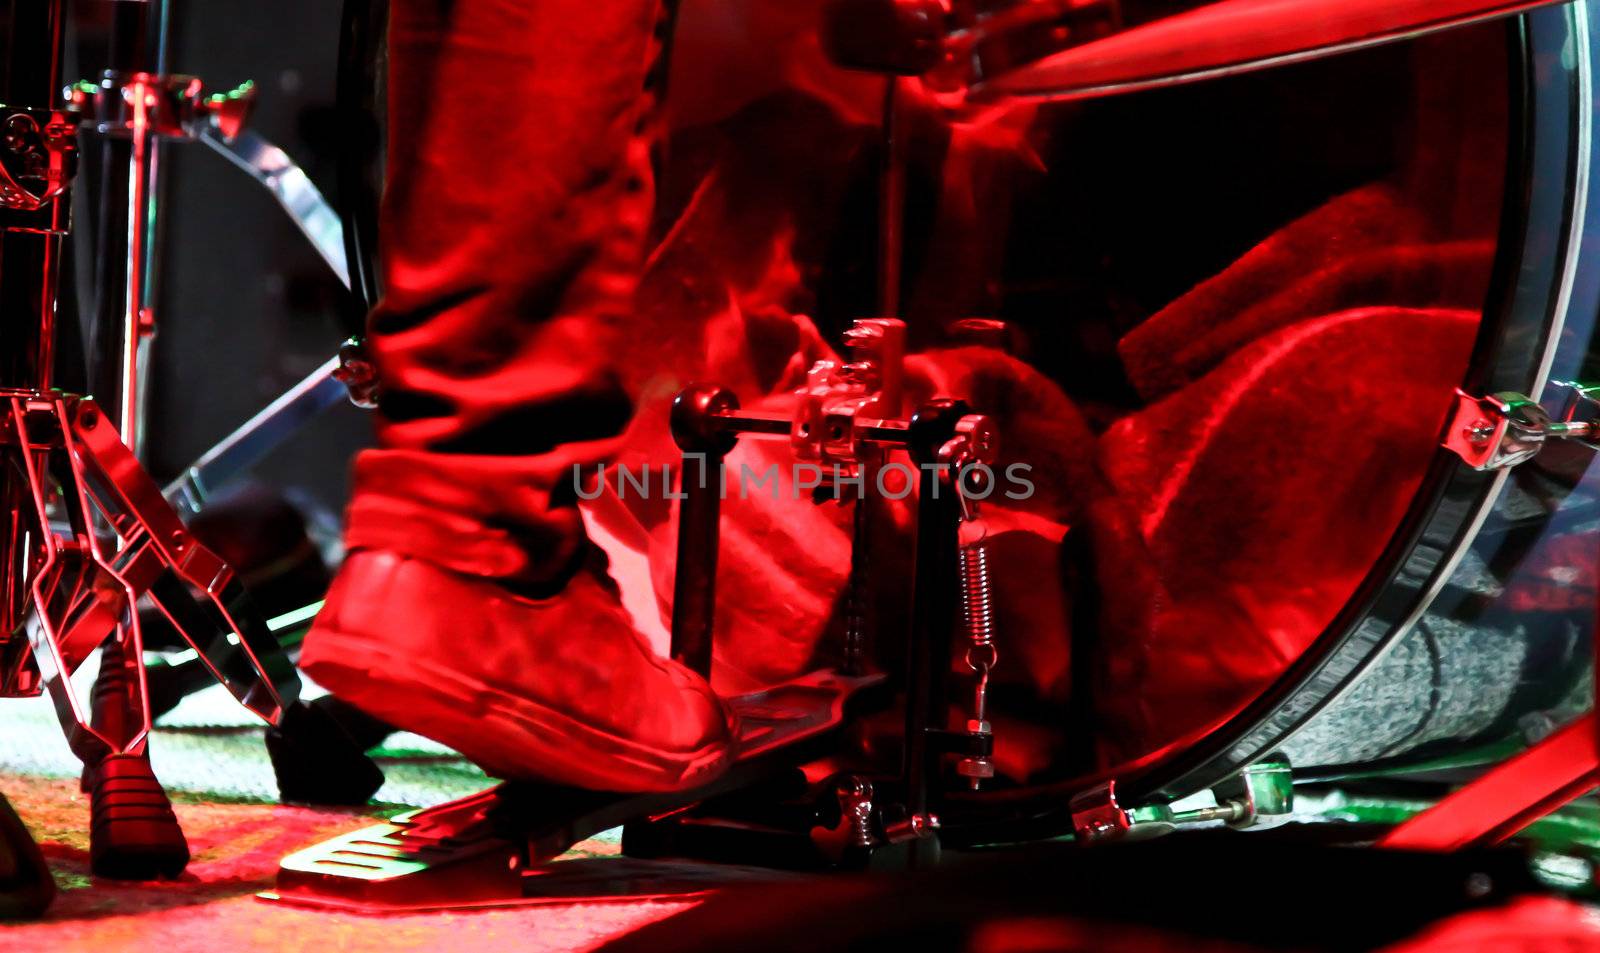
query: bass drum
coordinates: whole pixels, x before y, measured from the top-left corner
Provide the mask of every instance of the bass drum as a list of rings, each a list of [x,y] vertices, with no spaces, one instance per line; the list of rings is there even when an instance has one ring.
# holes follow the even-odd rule
[[[1111,778],[1124,806],[1184,799],[1271,755],[1287,755],[1300,781],[1488,763],[1588,708],[1600,478],[1583,448],[1555,446],[1511,473],[1476,473],[1436,445],[1452,390],[1527,393],[1559,412],[1566,382],[1590,376],[1600,287],[1600,229],[1588,216],[1594,46],[1588,2],[1551,6],[1398,43],[1189,85],[1045,105],[999,95],[949,114],[947,98],[902,79],[886,137],[883,78],[838,69],[817,39],[824,3],[744,6],[683,0],[673,33],[648,310],[669,315],[640,343],[682,378],[646,380],[643,391],[664,401],[716,356],[741,365],[727,384],[778,395],[823,342],[897,298],[919,356],[911,373],[929,397],[949,386],[1001,421],[1009,462],[1033,466],[1034,499],[994,505],[1002,654],[994,703],[1003,781],[978,794],[952,794],[940,812],[946,840],[973,844],[1067,832],[1072,797]],[[384,0],[347,0],[339,101],[353,145],[342,152],[341,196],[353,273],[369,304],[379,292],[372,256],[381,169]],[[727,614],[793,647],[844,568],[823,529],[795,531],[776,518],[751,552],[789,552]],[[1268,387],[1268,366],[1331,314],[1361,348],[1314,353]],[[1374,316],[1449,327],[1434,361],[1426,335],[1388,339]],[[905,158],[903,216],[881,185],[889,139]],[[1417,358],[1429,375],[1387,379],[1386,350]],[[1121,22],[1157,21],[1175,4],[1126,2]],[[1184,504],[1197,514],[1176,543],[1156,538]],[[1231,431],[1223,407],[1263,408],[1251,430]],[[1259,539],[1277,534],[1294,558],[1263,558]],[[885,258],[885,231],[903,235],[903,254]],[[754,676],[772,652],[741,655]],[[1212,488],[1186,505],[1182,494],[1199,482]]]

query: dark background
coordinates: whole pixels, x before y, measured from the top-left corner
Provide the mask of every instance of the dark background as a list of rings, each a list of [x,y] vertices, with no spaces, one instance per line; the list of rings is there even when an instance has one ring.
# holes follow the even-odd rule
[[[344,336],[339,318],[343,288],[266,190],[201,142],[165,145],[166,200],[147,436],[147,466],[163,484],[212,445],[332,355]],[[335,0],[171,0],[172,71],[201,77],[210,91],[224,91],[248,79],[256,82],[259,96],[250,126],[293,157],[330,200],[336,200],[334,163],[341,140],[333,115],[340,6]],[[303,431],[257,469],[257,478],[278,488],[326,529],[343,505],[351,455],[370,440],[370,426],[362,411],[342,403]],[[67,74],[95,78],[105,63],[103,28],[115,0],[76,0],[76,30]],[[91,173],[79,193],[78,224],[86,227],[95,185]]]

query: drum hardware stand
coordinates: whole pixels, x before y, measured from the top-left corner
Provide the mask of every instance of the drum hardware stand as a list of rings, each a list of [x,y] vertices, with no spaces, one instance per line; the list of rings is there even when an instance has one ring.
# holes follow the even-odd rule
[[[334,356],[204,453],[163,489],[163,496],[187,518],[199,514],[220,489],[241,476],[325,410],[346,400],[364,409],[375,408],[377,397],[376,371],[358,339],[350,339]]]
[[[342,806],[363,806],[381,787],[385,777],[377,764],[366,752],[392,733],[392,729],[331,695],[308,702],[295,702],[287,707],[280,722],[268,729],[264,739],[282,799],[290,802]],[[206,452],[161,492],[170,505],[188,518],[199,514],[219,489],[251,468],[321,412],[346,399],[364,409],[376,406],[377,388],[376,372],[359,340],[352,338],[329,361]],[[169,700],[209,683],[196,659],[148,672]],[[284,653],[298,658],[299,635],[321,607],[319,602],[267,622]]]
[[[248,127],[239,128],[230,133],[226,127],[202,126],[198,134],[198,140],[247,174],[272,195],[292,221],[346,288],[351,286],[341,219],[307,175],[284,151]]]
[[[833,465],[838,499],[849,482],[866,499],[864,476],[890,451],[903,450],[920,466],[917,548],[905,687],[905,748],[898,777],[872,778],[847,773],[821,782],[791,802],[786,821],[782,807],[737,796],[661,819],[636,822],[625,829],[624,849],[648,854],[677,853],[770,864],[773,853],[836,863],[863,862],[878,849],[905,844],[902,855],[913,864],[937,855],[940,804],[946,758],[960,758],[954,773],[968,782],[992,775],[993,738],[981,716],[969,720],[964,731],[947,730],[948,680],[960,578],[958,532],[966,503],[956,484],[973,464],[992,464],[996,448],[992,424],[955,401],[934,401],[908,420],[875,416],[901,388],[898,363],[904,352],[904,325],[891,319],[858,321],[847,338],[857,347],[848,364],[818,362],[792,421],[742,413],[732,393],[708,385],[688,390],[675,403],[674,431],[685,454],[685,500],[680,522],[679,576],[674,619],[692,633],[710,632],[710,617],[703,602],[683,599],[696,591],[707,593],[714,573],[718,491],[725,479],[723,458],[740,436],[788,437],[798,459]],[[975,611],[987,606],[987,579],[974,572],[969,578]],[[679,619],[678,605],[692,606],[690,616]],[[973,661],[992,663],[979,648]],[[791,811],[811,803],[814,813]]]
[[[392,733],[391,729],[331,695],[308,702],[294,702],[286,708],[280,722],[266,731],[265,742],[284,801],[321,805],[362,806],[383,786],[383,772],[366,752]],[[217,491],[259,462],[319,413],[347,399],[365,409],[376,405],[376,373],[358,340],[350,339],[338,354],[207,451],[161,492],[166,501],[186,519],[201,513]],[[212,682],[199,658],[169,664],[164,660],[146,666],[152,699],[169,705]],[[284,654],[297,659],[300,635],[322,605],[318,602],[267,621]]]
[[[131,71],[107,71],[98,83],[80,82],[66,91],[73,109],[93,116],[86,126],[110,138],[130,138],[128,251],[121,382],[123,427],[128,434],[140,435],[146,391],[141,375],[155,323],[148,286],[155,273],[152,253],[156,149],[161,141],[201,141],[267,188],[347,289],[350,283],[341,221],[306,174],[281,150],[245,127],[256,94],[249,82],[230,92],[206,96],[198,78]],[[352,339],[336,355],[205,453],[162,493],[186,518],[198,515],[216,492],[278,447],[312,418],[346,398],[366,409],[376,405],[376,374],[359,341]],[[283,797],[293,800],[341,804],[363,804],[382,784],[382,774],[357,738],[368,721],[332,698],[308,705],[292,704],[283,723],[269,731],[267,741]],[[209,683],[203,657],[145,676],[161,678],[168,695]]]
[[[148,360],[148,342],[156,330],[151,291],[154,231],[152,215],[156,153],[162,140],[195,140],[214,128],[225,140],[240,133],[254,102],[254,86],[248,83],[228,93],[204,96],[202,82],[194,77],[108,70],[98,83],[82,81],[67,88],[70,105],[87,117],[86,127],[105,136],[129,139],[131,146],[128,174],[128,226],[120,374],[120,431],[137,455],[142,445],[142,409],[147,398],[140,369]]]
[[[230,161],[268,190],[347,289],[350,279],[341,220],[301,168],[283,151],[245,127],[256,93],[249,82],[231,92],[206,97],[199,79],[164,74],[162,52],[156,73],[134,70],[106,71],[99,83],[81,82],[67,91],[74,108],[93,116],[87,126],[109,138],[131,140],[128,160],[128,229],[121,362],[122,417],[127,434],[140,435],[146,390],[140,375],[156,325],[148,300],[155,273],[156,160],[162,141],[200,141]],[[362,408],[376,407],[376,373],[359,340],[351,339],[336,355],[206,452],[163,491],[167,501],[186,517],[197,516],[222,487],[251,468],[318,414],[347,398]],[[382,772],[364,753],[367,739],[380,730],[367,718],[332,697],[290,706],[284,723],[268,731],[267,745],[285,799],[336,804],[362,804],[382,785]],[[145,677],[158,678],[167,698],[210,682],[203,658],[151,670]],[[99,694],[114,697],[114,685]],[[284,650],[293,653],[294,643],[285,641]]]
[[[1378,842],[1379,846],[1407,850],[1449,851],[1501,843],[1539,819],[1600,786],[1600,721],[1592,710],[1397,827]],[[1521,394],[1503,393],[1479,399],[1457,390],[1455,407],[1446,427],[1443,445],[1476,470],[1505,471],[1532,460],[1551,439],[1573,440],[1591,448],[1600,449],[1600,384],[1562,383],[1567,393],[1561,419],[1556,420],[1536,402]]]
[[[342,345],[339,352],[204,453],[162,492],[186,516],[197,515],[218,490],[265,458],[316,416],[346,399],[365,410],[377,407],[377,374],[359,338],[351,338]],[[197,138],[267,188],[347,290],[351,285],[342,221],[308,176],[284,151],[246,128],[229,135],[222,128],[202,127]]]
[[[187,862],[187,848],[162,791],[142,758],[149,729],[136,604],[147,597],[241,702],[271,722],[297,694],[298,678],[267,632],[253,618],[241,588],[224,562],[192,538],[94,401],[50,389],[61,244],[68,231],[69,197],[77,162],[78,101],[59,107],[5,106],[0,154],[0,242],[5,243],[0,285],[0,318],[12,343],[0,389],[0,448],[6,459],[4,485],[11,518],[7,531],[5,626],[0,631],[0,694],[23,697],[49,691],[71,748],[87,765],[94,818],[90,852],[96,872],[138,877],[176,873]],[[54,103],[59,85],[61,2],[16,9],[10,95]],[[107,694],[120,695],[119,716],[101,727],[89,721],[70,677],[89,656],[108,643],[135,663],[109,673]],[[40,27],[42,59],[19,52]],[[107,525],[119,543],[114,555],[98,533]],[[147,100],[129,106],[145,113]]]
[[[256,96],[252,82],[225,93],[205,96],[201,80],[187,76],[108,71],[99,83],[79,82],[67,91],[75,107],[92,115],[86,126],[105,136],[131,139],[134,146],[129,178],[131,187],[149,179],[150,143],[160,140],[200,141],[251,176],[275,198],[345,287],[351,286],[342,225],[338,216],[303,170],[282,150],[246,127]],[[363,408],[375,407],[375,373],[355,340],[199,458],[164,494],[187,515],[196,515],[217,490],[271,452],[308,420],[346,397]],[[133,216],[130,231],[125,339],[140,342],[155,334],[154,316],[147,302],[134,306],[131,302],[149,296],[144,276],[152,273],[149,237],[149,214]],[[136,434],[140,424],[127,408],[137,408],[143,399],[140,370],[147,360],[125,346],[122,385],[124,395],[123,430]],[[134,188],[141,198],[129,206],[150,207],[148,191]]]
[[[1186,826],[1221,822],[1234,829],[1265,829],[1285,823],[1292,815],[1294,803],[1292,766],[1281,755],[1252,765],[1211,790],[1217,805],[1175,812],[1169,804],[1151,804],[1127,809],[1118,802],[1115,780],[1108,781],[1072,798],[1071,811],[1075,839],[1082,844],[1142,840],[1162,836]]]
[[[19,578],[10,583],[26,644],[13,635],[3,650],[7,661],[1,695],[26,696],[48,689],[74,754],[84,761],[93,814],[92,860],[97,873],[141,879],[179,873],[188,860],[187,846],[144,755],[150,724],[137,604],[147,597],[196,653],[202,664],[246,706],[271,723],[298,693],[298,676],[269,633],[259,625],[243,591],[225,564],[191,537],[99,409],[87,398],[8,389],[0,440],[19,473],[24,505],[13,510],[19,536],[27,541]],[[70,681],[72,673],[110,638],[119,646],[119,657],[137,662],[96,682],[96,696],[115,693],[105,705],[126,714],[99,724],[90,720]],[[110,524],[123,546],[114,556],[104,549],[95,518]],[[62,510],[70,525],[66,533],[50,525],[50,510]]]

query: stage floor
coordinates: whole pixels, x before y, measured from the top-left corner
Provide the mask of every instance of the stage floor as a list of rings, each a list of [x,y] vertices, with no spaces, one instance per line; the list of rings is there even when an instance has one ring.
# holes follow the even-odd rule
[[[219,689],[198,694],[161,722],[152,740],[153,758],[189,839],[193,860],[180,880],[133,884],[92,880],[88,873],[87,804],[76,783],[78,764],[67,749],[49,705],[42,700],[0,701],[0,788],[40,841],[60,888],[56,903],[43,920],[0,928],[0,950],[193,953],[293,950],[364,953],[539,951],[587,951],[634,934],[624,946],[656,953],[705,949],[724,923],[755,916],[763,948],[812,950],[804,897],[838,895],[843,910],[855,885],[827,877],[796,893],[793,881],[761,887],[771,876],[720,868],[705,894],[667,900],[637,898],[376,917],[297,908],[256,898],[273,886],[279,860],[285,855],[408,809],[438,803],[482,789],[492,781],[448,750],[413,736],[398,736],[376,754],[388,780],[374,803],[361,810],[328,810],[279,805],[260,730]],[[1591,907],[1552,897],[1522,897],[1502,907],[1448,917],[1387,950],[1398,952],[1600,949],[1600,915]],[[1293,937],[1264,946],[1155,931],[1146,926],[1072,919],[1050,901],[1027,921],[1030,929],[1009,939],[1048,940],[1047,946],[985,946],[983,933],[940,932],[954,949],[1141,951],[1230,951],[1299,948]],[[616,831],[578,844],[566,859],[627,869]],[[927,915],[936,919],[955,906],[935,899]],[[846,917],[869,927],[879,918]],[[742,883],[755,892],[721,890]]]
[[[376,755],[388,779],[373,805],[358,811],[321,810],[277,805],[275,784],[261,739],[261,728],[218,687],[193,696],[160,722],[151,743],[152,756],[188,837],[193,858],[185,875],[174,882],[131,884],[91,880],[88,869],[87,804],[76,783],[78,763],[67,748],[49,704],[42,699],[0,701],[0,788],[37,837],[54,871],[60,894],[44,921],[3,927],[0,949],[83,951],[159,950],[168,953],[215,953],[220,950],[415,951],[582,951],[693,906],[692,902],[615,902],[527,907],[468,913],[434,913],[379,918],[296,909],[257,900],[255,894],[272,886],[280,857],[409,808],[434,804],[477,791],[492,783],[482,772],[447,750],[416,736],[398,735]],[[569,856],[595,859],[619,854],[616,832],[579,844]]]

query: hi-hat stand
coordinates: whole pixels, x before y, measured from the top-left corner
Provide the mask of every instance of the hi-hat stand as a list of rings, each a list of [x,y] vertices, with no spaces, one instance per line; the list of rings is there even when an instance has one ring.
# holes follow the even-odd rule
[[[91,808],[91,864],[99,874],[126,877],[175,876],[187,863],[188,849],[169,803],[144,756],[150,725],[138,607],[143,599],[153,605],[242,704],[272,723],[298,695],[298,678],[225,562],[194,539],[95,401],[52,389],[62,247],[70,227],[70,194],[77,167],[77,138],[84,98],[61,95],[64,0],[16,0],[6,5],[11,27],[0,120],[6,135],[0,146],[0,341],[0,505],[9,518],[0,531],[0,616],[0,696],[50,695],[72,750],[83,761]],[[76,690],[72,677],[95,652],[110,646],[104,657],[120,661],[98,679],[91,705]],[[146,116],[158,106],[158,90],[134,81],[118,92],[131,116]]]

